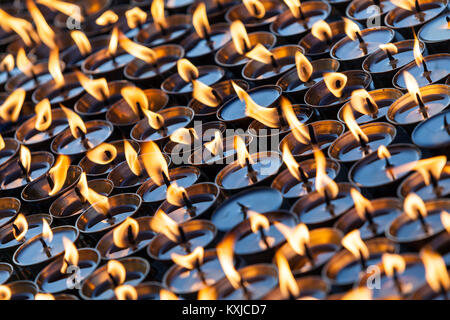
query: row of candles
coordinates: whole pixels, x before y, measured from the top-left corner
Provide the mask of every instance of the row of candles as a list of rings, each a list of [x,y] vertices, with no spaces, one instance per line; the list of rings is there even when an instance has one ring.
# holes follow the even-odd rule
[[[379,298],[448,299],[450,282],[447,270],[450,238],[448,145],[450,135],[446,109],[450,101],[448,80],[450,57],[438,42],[448,42],[449,21],[446,2],[375,1],[386,26],[365,28],[363,12],[371,2],[356,0],[347,5],[347,17],[334,22],[335,10],[345,10],[340,2],[307,1],[201,1],[190,8],[173,6],[166,14],[164,1],[155,0],[142,7],[106,7],[91,16],[73,13],[94,10],[87,4],[82,8],[64,1],[25,1],[34,24],[2,9],[0,26],[9,40],[0,66],[5,94],[0,109],[2,136],[0,143],[0,257],[0,299],[358,299]],[[56,11],[52,24],[58,25],[69,17],[83,23],[84,29],[60,35],[51,27],[45,10]],[[254,154],[253,145],[272,139],[280,143]],[[227,128],[242,129],[242,133],[222,138]],[[369,280],[378,280],[378,289],[370,289]],[[175,160],[185,155],[183,165]],[[103,36],[91,38],[97,32]]]

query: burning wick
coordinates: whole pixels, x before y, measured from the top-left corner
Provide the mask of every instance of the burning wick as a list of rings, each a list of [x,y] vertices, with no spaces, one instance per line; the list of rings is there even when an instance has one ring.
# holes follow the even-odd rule
[[[179,224],[177,227],[178,229],[180,241],[179,239],[179,245],[180,245],[184,248],[187,253],[191,253],[192,251],[190,243],[187,238],[185,233],[183,229]]]
[[[211,91],[211,92],[214,96],[216,99],[218,103],[218,105],[221,105],[223,101],[222,97],[219,94],[213,87]]]
[[[52,257],[52,255],[50,251],[51,248],[50,248],[42,237],[40,237],[39,240],[42,246],[44,251],[48,258]]]
[[[422,228],[425,233],[429,233],[430,229],[430,227],[427,222],[426,222],[424,217],[421,212],[422,211],[417,208],[416,209],[417,217],[420,223]]]
[[[196,209],[195,205],[194,207],[192,201],[190,200],[186,192],[182,192],[183,201],[187,209],[187,211],[190,216],[191,217],[195,217]]]
[[[299,176],[300,174],[300,179],[303,185],[306,189],[306,190],[309,194],[312,190],[311,186],[311,182],[310,182],[308,177],[304,171],[301,167],[300,165],[298,168]]]
[[[310,138],[311,143],[313,146],[317,146],[318,145],[318,141],[315,133],[314,128],[311,124],[308,124],[307,127],[308,127],[308,131]]]
[[[359,46],[362,51],[363,51],[364,55],[367,55],[367,45],[364,40],[360,33],[357,30],[355,33],[357,38],[359,42]]]
[[[331,199],[327,192],[326,188],[323,190],[324,194],[324,199],[326,204],[326,208],[328,212],[329,212],[331,216],[335,216],[334,207],[335,206],[331,203]]]
[[[20,159],[19,160],[18,158],[17,163],[21,170],[23,175],[24,175],[27,182],[30,182],[31,180],[30,174],[29,173],[27,169],[25,168]]]
[[[248,215],[248,212],[249,208],[243,204],[239,202],[236,203],[240,206],[240,209],[243,215],[244,220],[246,220]]]
[[[246,157],[245,162],[246,162],[247,172],[247,177],[249,177],[252,182],[252,183],[256,183],[258,181],[257,177],[257,173],[254,169],[248,157]]]
[[[450,136],[450,126],[447,119],[447,115],[445,115],[444,118],[444,128],[448,135],[449,134]]]
[[[423,117],[426,119],[429,117],[427,110],[423,101],[419,93],[416,93],[415,95],[419,105],[419,110]]]
[[[367,143],[363,138],[359,132],[358,134],[360,146],[361,150],[362,149],[364,156],[366,156],[371,153],[371,149],[370,148],[367,144]]]
[[[164,171],[161,171],[161,174],[164,181],[164,185],[165,184],[167,188],[171,185],[170,179],[169,178]]]

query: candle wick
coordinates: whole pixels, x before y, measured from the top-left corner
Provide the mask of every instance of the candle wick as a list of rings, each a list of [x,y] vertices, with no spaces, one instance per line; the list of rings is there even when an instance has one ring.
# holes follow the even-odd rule
[[[117,287],[119,284],[116,278],[108,272],[107,273],[114,287]]]
[[[394,267],[393,272],[393,278],[397,291],[400,296],[402,296],[404,295],[403,291],[403,287],[400,278],[399,278],[397,270]]]
[[[36,85],[39,84],[39,80],[36,74],[37,73],[35,73],[33,68],[31,68],[30,71],[32,75],[32,78],[34,82]]]
[[[302,246],[304,246],[304,251],[307,258],[311,264],[312,265],[314,266],[315,264],[314,257],[308,245],[306,243]]]
[[[12,227],[14,231],[14,235],[17,236],[19,233],[20,235],[20,230],[16,224],[14,223],[13,222]]]
[[[423,75],[426,76],[430,74],[432,72],[430,72],[426,63],[425,59],[422,60],[422,65],[424,70],[423,71]]]
[[[355,32],[357,38],[359,42],[359,46],[362,51],[363,51],[364,55],[368,54],[367,53],[367,45],[364,40],[360,33],[359,32]]]
[[[426,222],[424,217],[420,211],[418,209],[417,214],[417,216],[420,223],[424,232],[428,234],[430,230],[430,227],[427,222]]]
[[[129,242],[133,248],[134,249],[136,249],[136,239],[133,233],[133,231],[131,225],[129,225],[127,229],[127,238]]]
[[[50,248],[42,237],[39,237],[39,240],[47,257],[49,258],[52,257],[50,250]]]
[[[327,46],[331,47],[332,46],[332,42],[330,37],[328,33],[327,32],[323,32],[323,34],[325,38],[325,43],[326,41]]]
[[[247,215],[249,208],[243,204],[239,202],[236,203],[240,206],[240,209],[243,215],[245,221],[247,219]]]
[[[418,13],[420,13],[422,10],[419,3],[419,0],[415,0],[415,8]]]
[[[263,227],[259,227],[258,230],[258,231],[263,242],[267,249],[271,248],[269,243]]]
[[[372,215],[367,208],[366,208],[364,212],[364,215],[369,225],[369,227],[372,233],[375,235],[377,234],[377,224],[375,223],[373,218]]]
[[[324,194],[324,198],[326,205],[326,207],[331,216],[335,217],[334,206],[331,202],[331,200],[325,187]]]
[[[367,97],[365,99],[368,106],[369,112],[372,118],[375,119],[378,117],[378,107],[376,103],[372,102],[372,100]]]
[[[219,10],[222,10],[224,7],[221,1],[222,0],[216,0],[215,3],[216,3]]]
[[[438,198],[442,196],[442,189],[439,185],[439,180],[431,173],[433,172],[428,171],[428,174],[430,178],[431,183],[433,187],[433,191],[436,195]]]
[[[179,244],[185,249],[187,253],[191,253],[191,249],[190,244],[183,229],[180,225],[178,225],[179,237],[180,239]]]
[[[245,40],[245,39],[242,40],[243,44],[245,53],[249,52],[250,50],[250,48],[248,46],[246,41]]]
[[[202,269],[201,270],[201,265],[199,259],[196,259],[195,263],[195,267],[203,284],[206,285],[208,284],[204,273]]]
[[[186,192],[182,192],[183,201],[186,207],[187,207],[187,211],[190,217],[195,217],[196,209],[195,205],[194,207],[192,202]]]
[[[218,90],[212,89],[211,91],[217,101],[218,105],[221,105],[223,101],[222,97],[221,97],[217,91]]]
[[[244,296],[246,300],[251,300],[252,298],[251,292],[249,290],[247,286],[246,282],[241,276],[240,280],[240,284],[242,291],[243,289]]]
[[[46,178],[47,182],[49,185],[50,189],[53,189],[54,187],[54,183],[50,175],[47,173]]]
[[[444,115],[444,128],[448,135],[449,134],[450,136],[450,126],[447,119],[447,115]]]
[[[444,299],[445,300],[449,300],[448,292],[447,291],[444,286],[440,283],[440,291]]]
[[[301,167],[300,165],[298,168],[300,179],[306,189],[308,193],[312,191],[311,184],[308,178],[308,177],[304,171]]]
[[[301,6],[298,7],[300,18],[302,20],[307,20],[306,19],[306,18],[301,7]],[[306,22],[307,21],[304,21],[304,24],[307,25]]]
[[[314,130],[314,127],[310,124],[307,125],[311,144],[314,146],[316,146],[318,145],[318,141]]]
[[[31,180],[28,170],[25,168],[19,158],[17,161],[17,163],[21,170],[23,175],[24,175],[27,182],[30,182]]]
[[[285,120],[282,112],[281,107],[280,105],[277,105],[276,109],[278,117],[278,120],[280,128],[286,127],[287,125],[286,120]]]
[[[160,23],[157,23],[158,26],[160,30],[162,35],[165,36],[167,35],[167,31],[165,27]]]
[[[369,146],[365,140],[362,137],[360,133],[358,133],[358,135],[360,146],[363,152],[364,156],[367,156],[371,151]]]
[[[81,141],[83,145],[86,149],[90,149],[91,147],[91,145],[89,141],[86,136],[85,132],[78,127],[77,126],[77,131],[81,139]]]
[[[162,171],[161,174],[163,179],[166,186],[167,187],[169,187],[171,185],[169,177],[168,177],[164,171]]]
[[[380,0],[373,0],[374,4],[379,7],[381,7]]]
[[[363,270],[366,270],[367,268],[367,264],[365,259],[360,249],[359,248],[359,253],[360,263]]]
[[[76,194],[79,198],[82,203],[86,203],[87,201],[87,200],[83,195],[78,187],[79,186],[75,186],[74,190]]]
[[[136,110],[137,108],[139,118],[144,118],[144,116],[141,105],[139,102],[136,102]]]
[[[246,157],[246,159],[247,175],[250,179],[252,183],[254,183],[258,182],[257,175],[257,174],[252,165],[250,162],[248,157]]]
[[[428,114],[426,107],[419,93],[416,93],[416,97],[419,105],[419,110],[425,120],[426,119],[429,117]]]
[[[277,74],[279,72],[279,68],[280,68],[278,63],[276,59],[273,54],[270,55],[271,63],[274,69],[276,69]]]

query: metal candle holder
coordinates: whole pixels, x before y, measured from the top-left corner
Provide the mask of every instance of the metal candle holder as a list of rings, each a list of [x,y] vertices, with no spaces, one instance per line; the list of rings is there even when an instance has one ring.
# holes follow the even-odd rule
[[[81,66],[81,69],[83,73],[96,78],[101,78],[103,77],[109,80],[119,79],[122,77],[125,66],[134,59],[134,56],[130,54],[121,47],[118,47],[113,59],[107,48],[102,49],[92,54],[87,58],[84,61]]]
[[[448,157],[450,157],[450,152],[448,152],[450,143],[450,135],[447,130],[448,126],[444,125],[449,121],[446,119],[450,119],[450,111],[442,111],[442,112],[418,124],[411,135],[413,143],[419,147],[423,150],[424,154],[429,154],[433,155],[437,154],[441,155],[443,151]],[[433,141],[431,141],[427,138],[431,133],[433,136]]]
[[[303,300],[303,298],[308,299],[312,298],[319,299],[325,299],[330,289],[329,284],[318,276],[309,276],[295,279],[295,280],[300,292],[299,296],[295,297],[295,299]],[[284,300],[282,295],[279,286],[263,298],[265,300]]]
[[[19,151],[20,147],[20,145],[17,141],[17,140],[10,138],[6,138],[2,140],[4,140],[5,146],[0,151],[0,166],[2,166],[9,162],[12,158],[16,156]]]
[[[0,211],[1,215],[0,226],[2,227],[11,222],[16,216],[20,211],[21,207],[21,204],[19,200],[15,198],[10,197],[8,198],[0,198]]]
[[[183,15],[173,15],[166,17],[167,26],[164,31],[164,33],[157,28],[154,24],[152,24],[146,28],[140,31],[135,38],[136,41],[141,44],[152,47],[165,44],[173,43],[177,43],[189,33],[192,29],[191,16],[187,15]]]
[[[211,23],[215,23],[224,20],[224,16],[227,11],[232,7],[240,2],[236,0],[223,0],[219,1],[213,0],[206,0],[202,1],[205,5],[208,19]],[[187,10],[188,14],[192,15],[196,7],[196,1]]]
[[[85,55],[81,54],[79,49],[75,44],[66,50],[62,54],[61,52],[61,57],[62,61],[66,64],[66,69],[74,69],[81,68],[81,65],[84,63],[85,59],[89,57],[89,54]],[[91,54],[95,53],[104,48],[108,46],[110,40],[110,36],[101,36],[90,39],[91,49],[92,49]]]
[[[6,284],[6,285],[9,289],[11,291],[11,295],[10,300],[34,300],[34,297],[38,292],[39,291],[35,284],[31,281],[23,280],[19,280],[21,281],[16,281]]]
[[[13,266],[7,263],[0,263],[0,284],[3,284],[9,281],[14,271]]]
[[[385,15],[396,7],[393,3],[387,0],[383,0],[376,2],[369,0],[354,0],[350,2],[345,11],[347,17],[364,25],[365,26],[370,27],[374,21],[380,21],[380,23],[384,19]]]
[[[425,42],[430,49],[434,53],[445,52],[449,51],[447,49],[450,43],[450,39],[446,35],[439,32],[435,32],[435,31],[445,27],[447,24],[448,12],[447,14],[443,14],[428,22],[422,26],[418,33],[418,37],[421,41]]]

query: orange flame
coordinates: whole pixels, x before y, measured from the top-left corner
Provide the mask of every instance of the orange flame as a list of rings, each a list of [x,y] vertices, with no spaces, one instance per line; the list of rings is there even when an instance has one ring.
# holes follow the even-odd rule
[[[264,5],[258,0],[243,0],[243,4],[244,4],[249,14],[254,17],[260,19],[264,17],[266,13]]]
[[[64,185],[66,179],[67,173],[70,163],[70,158],[67,156],[63,155],[59,155],[55,164],[49,171],[49,174],[53,182],[53,187],[49,193],[49,196],[52,196],[56,194],[61,190]]]
[[[345,25],[345,32],[349,38],[353,41],[356,40],[357,36],[356,33],[360,33],[361,31],[357,24],[351,20],[347,18],[343,17],[343,18]]]
[[[299,165],[293,156],[287,145],[288,144],[283,144],[283,151],[282,149],[283,156],[283,160],[292,176],[294,177],[299,181],[301,181],[301,177],[299,171]]]
[[[159,114],[154,112],[147,109],[142,109],[142,110],[147,118],[150,127],[151,127],[156,130],[157,130],[161,129],[164,125],[164,118],[163,116]]]
[[[142,172],[142,170],[141,166],[139,162],[137,153],[130,143],[129,144],[128,140],[124,140],[124,147],[125,157],[127,162],[130,169],[136,176],[140,176]]]
[[[55,34],[51,27],[47,23],[44,17],[36,5],[33,0],[27,0],[26,4],[36,26],[37,32],[41,41],[45,44],[50,48],[56,48],[55,38]]]
[[[382,256],[382,262],[385,274],[389,277],[393,277],[395,273],[399,274],[403,273],[406,267],[406,265],[405,261],[403,257],[397,254],[384,253]]]
[[[250,50],[251,46],[251,42],[250,41],[245,27],[243,23],[239,20],[234,20],[230,26],[230,30],[233,43],[236,50],[239,54],[244,55],[247,50]]]
[[[77,249],[73,242],[67,238],[63,236],[63,238],[62,238],[65,251],[65,252],[62,265],[60,271],[63,274],[65,274],[69,266],[78,266],[79,258],[78,250]]]
[[[327,40],[332,38],[332,32],[330,27],[328,23],[327,23],[323,20],[319,20],[312,25],[311,32],[313,36],[323,42],[323,41],[327,41]]]
[[[5,147],[5,143],[3,138],[1,134],[0,135],[0,150],[3,150]]]
[[[80,116],[70,109],[65,107],[62,104],[61,107],[65,114],[67,118],[72,136],[76,139],[80,137],[80,133],[79,130],[86,134],[87,132],[86,126]]]
[[[139,115],[139,108],[144,109],[148,109],[149,107],[148,99],[146,95],[143,90],[137,87],[133,86],[128,86],[121,89],[121,95],[122,95],[124,99],[128,104],[136,115]]]
[[[98,25],[105,26],[110,25],[116,23],[119,19],[118,15],[113,11],[111,10],[106,10],[101,16],[96,19],[96,24]]]
[[[217,107],[220,103],[220,102],[214,93],[214,89],[211,87],[197,80],[193,80],[193,95],[192,93],[193,98],[206,105],[212,107]]]
[[[293,134],[297,141],[303,144],[309,144],[311,139],[308,131],[304,125],[299,121],[295,113],[289,100],[282,96],[280,102],[284,116],[288,123],[291,129]]]
[[[107,272],[110,276],[110,277],[114,278],[117,285],[120,285],[124,283],[126,279],[126,270],[122,263],[116,260],[109,260],[107,264]]]
[[[31,155],[30,151],[26,146],[22,145],[20,147],[20,161],[22,165],[25,169],[28,174],[30,172],[31,160]]]
[[[394,45],[396,44],[388,43],[386,44],[380,44],[379,47],[381,49],[392,54],[394,54],[398,53],[398,48]]]
[[[143,144],[142,149],[142,155],[144,166],[148,174],[155,183],[160,187],[164,182],[162,174],[164,174],[169,178],[168,167],[166,160],[162,154],[158,146],[152,141],[148,141]]]
[[[164,8],[164,0],[153,0],[151,6],[151,13],[156,27],[160,30],[163,28],[167,28],[167,22],[165,17]]]
[[[372,291],[366,287],[359,287],[350,290],[341,297],[341,300],[372,300]]]
[[[419,41],[414,31],[414,40],[413,53],[415,61],[417,66],[420,67],[424,60],[423,55],[422,57]]]
[[[92,162],[103,165],[107,164],[111,162],[116,158],[117,154],[117,150],[115,146],[111,144],[107,143],[101,143],[101,144],[94,148],[89,150],[86,154],[87,158]]]
[[[410,11],[415,11],[415,9],[414,0],[390,0],[394,5],[400,8]]]
[[[185,205],[184,197],[188,197],[186,190],[182,187],[177,185],[174,181],[167,189],[167,193],[166,198],[169,203],[173,205],[181,207]]]
[[[116,247],[121,248],[127,248],[133,245],[133,241],[137,239],[139,232],[139,225],[137,221],[131,217],[127,217],[124,222],[114,229],[113,234],[113,242]]]
[[[37,44],[41,42],[38,35],[35,31],[33,25],[28,21],[24,19],[14,17],[5,12],[4,10],[0,9],[0,27],[7,32],[13,31],[18,34],[27,47],[31,47],[33,44],[33,42]]]
[[[178,227],[178,224],[160,209],[155,213],[150,223],[150,227],[155,231],[163,234],[169,239],[173,242],[178,243],[178,239],[180,235]]]
[[[192,22],[195,30],[198,36],[203,39],[208,36],[211,32],[211,30],[207,16],[206,7],[204,3],[200,2],[193,14]]]
[[[215,288],[213,287],[207,286],[199,290],[197,298],[197,300],[216,300],[217,298],[217,292]]]
[[[121,47],[131,55],[139,59],[148,63],[149,64],[155,64],[157,61],[157,57],[155,51],[142,45],[136,43],[129,39],[125,37],[124,37],[119,40],[119,42]]]
[[[429,158],[411,162],[403,165],[397,166],[393,169],[394,173],[399,174],[411,171],[412,170],[417,171],[422,177],[425,184],[428,185],[431,183],[432,179],[438,181],[445,166],[447,161],[447,156],[437,156],[435,157]]]
[[[278,114],[276,108],[266,108],[259,105],[252,99],[248,93],[232,81],[232,85],[240,100],[245,102],[246,107],[245,111],[246,115],[257,120],[267,126],[273,128],[277,128],[280,126]]]
[[[275,255],[275,258],[278,269],[279,282],[279,286],[282,298],[286,299],[290,297],[298,297],[300,293],[300,290],[290,268],[289,263],[283,254],[278,250]]]
[[[37,0],[37,2],[44,5],[53,10],[56,10],[66,15],[66,16],[70,17],[79,22],[83,22],[84,18],[81,13],[81,9],[78,5],[71,3],[66,2],[57,0]]]
[[[307,82],[310,78],[313,72],[313,67],[309,60],[299,51],[296,51],[295,56],[295,60],[297,72],[299,79],[303,82]]]
[[[36,130],[41,131],[45,131],[51,126],[52,122],[52,117],[51,106],[49,100],[46,98],[38,103],[35,107],[36,118],[35,125]]]
[[[373,206],[370,200],[361,195],[361,193],[354,188],[351,189],[351,194],[355,207],[357,213],[361,219],[365,220],[365,213],[368,212],[373,212],[374,210]]]
[[[119,300],[137,300],[138,298],[138,294],[136,290],[133,286],[126,284],[118,286],[114,290],[115,295],[118,301]]]
[[[325,73],[324,76],[324,81],[328,89],[335,97],[340,98],[342,95],[343,89],[345,88],[347,81],[347,77],[345,74],[336,72],[331,72],[333,73]]]
[[[105,214],[109,211],[109,201],[107,197],[100,194],[89,188],[87,182],[86,174],[83,172],[81,176],[77,185],[81,194],[92,206],[97,212]]]
[[[370,114],[375,114],[378,112],[378,108],[377,104],[370,94],[364,89],[358,89],[354,91],[353,91],[351,96],[350,103],[351,107],[355,110],[363,114],[369,115]],[[370,104],[366,102],[370,100]]]
[[[48,69],[53,78],[55,82],[57,87],[59,87],[63,86],[65,82],[64,79],[61,69],[59,57],[59,49],[56,47],[51,50],[49,58]]]
[[[109,97],[110,95],[109,89],[106,78],[93,79],[95,80],[89,78],[85,75],[82,73],[78,71],[77,71],[75,72],[79,81],[85,90],[93,97],[97,100],[99,101],[103,101]]]
[[[199,246],[194,249],[190,254],[185,255],[181,255],[176,253],[172,253],[171,256],[172,260],[178,265],[184,268],[191,270],[195,268],[197,264],[200,265],[203,263],[204,253],[204,248]]]
[[[258,43],[254,48],[245,54],[245,56],[249,58],[260,62],[265,64],[269,64],[272,63],[273,56],[271,52],[264,46],[262,44]]]
[[[328,176],[326,172],[326,159],[321,150],[315,149],[314,152],[314,156],[316,164],[316,176],[315,185],[316,189],[322,196],[326,195],[332,199],[337,198],[339,191],[338,185],[330,178]]]
[[[48,220],[42,219],[42,235],[41,233],[42,238],[46,240],[49,243],[51,243],[53,239],[53,233],[47,221]]]
[[[17,56],[17,61],[16,61],[18,69],[22,72],[29,77],[33,77],[33,65],[31,61],[28,58],[24,49],[20,48],[18,51]]]
[[[281,223],[276,222],[275,226],[284,236],[291,247],[298,255],[305,255],[305,246],[309,245],[310,240],[310,236],[308,228],[305,224],[301,223],[296,226],[295,228],[291,228]]]
[[[18,120],[26,95],[26,91],[20,88],[13,91],[7,98],[0,107],[0,116],[3,120],[8,121],[15,122]]]
[[[72,38],[79,50],[82,55],[85,56],[91,53],[92,52],[92,48],[88,38],[87,38],[86,34],[81,31],[75,30],[71,32],[71,36]]]
[[[117,26],[115,26],[112,31],[111,36],[108,47],[107,51],[110,56],[115,56],[117,50],[119,39],[119,30]]]
[[[3,71],[12,71],[14,68],[15,63],[14,58],[12,54],[7,54],[0,63],[0,70]]]
[[[25,217],[22,213],[19,213],[13,223],[15,227],[13,229],[13,234],[14,238],[18,241],[21,241],[25,236],[28,231],[28,225],[27,221]]]
[[[425,204],[421,198],[416,194],[412,192],[408,194],[404,200],[404,211],[407,216],[412,220],[415,220],[419,218],[419,214],[423,217],[427,217],[427,210]]]
[[[369,142],[369,138],[367,136],[359,126],[355,119],[353,112],[350,108],[344,108],[343,111],[343,118],[349,129],[354,137],[357,141],[363,140],[367,143]]]
[[[298,19],[301,18],[300,10],[301,4],[299,0],[284,0],[285,4],[287,5],[291,12],[294,17]]]
[[[160,300],[178,300],[178,297],[173,293],[172,292],[165,289],[161,289],[159,295],[160,293]]]
[[[178,73],[182,79],[186,82],[191,82],[199,77],[199,72],[197,68],[188,60],[183,58],[184,59],[179,59],[177,62],[177,67]]]
[[[377,153],[378,158],[381,159],[390,158],[391,156],[390,152],[389,151],[384,145],[380,145],[378,148]]]
[[[138,7],[133,7],[135,8],[130,9],[125,12],[126,20],[127,18],[127,23],[130,29],[134,29],[140,25],[144,24],[147,19],[147,13],[142,10]]]
[[[224,153],[223,152],[223,142],[222,135],[220,131],[216,130],[214,133],[214,139],[204,144],[204,147],[211,152],[211,154],[216,156],[216,155]]]
[[[363,258],[368,259],[370,254],[369,250],[365,244],[362,240],[360,236],[360,230],[356,229],[346,234],[348,235],[345,235],[341,242],[344,247],[354,255],[354,257],[359,258],[362,256]]]
[[[408,91],[410,95],[418,105],[419,103],[419,99],[421,99],[421,94],[419,86],[416,80],[409,72],[403,70],[403,74],[407,88]]]
[[[226,236],[216,247],[217,251],[217,255],[221,266],[227,278],[232,286],[236,289],[238,289],[242,280],[240,275],[237,271],[234,266],[234,255],[233,251],[234,251],[235,240],[233,236]]]
[[[0,300],[10,300],[12,295],[12,293],[9,287],[5,285],[0,285]]]
[[[247,163],[247,159],[250,164],[253,164],[254,162],[252,158],[250,156],[245,145],[245,143],[241,137],[239,136],[234,136],[234,149],[236,150],[237,154],[237,158],[238,162],[241,167],[245,167]]]
[[[34,298],[34,300],[56,300],[54,296],[52,294],[48,293],[37,293]]]
[[[179,128],[172,133],[170,137],[170,140],[176,143],[188,145],[191,145],[194,141],[192,140],[196,140],[198,139],[197,132],[192,128]]]
[[[450,290],[450,278],[446,266],[444,259],[437,253],[427,248],[421,250],[420,255],[425,267],[426,273],[426,278],[427,282],[434,292],[435,291],[437,293],[443,290],[446,292]]]
[[[445,210],[441,212],[441,222],[444,227],[449,234],[450,232],[450,214],[446,211]]]
[[[253,211],[252,210],[249,219],[251,229],[253,233],[258,233],[259,229],[263,229],[268,230],[270,227],[270,223],[266,216],[263,215]]]

